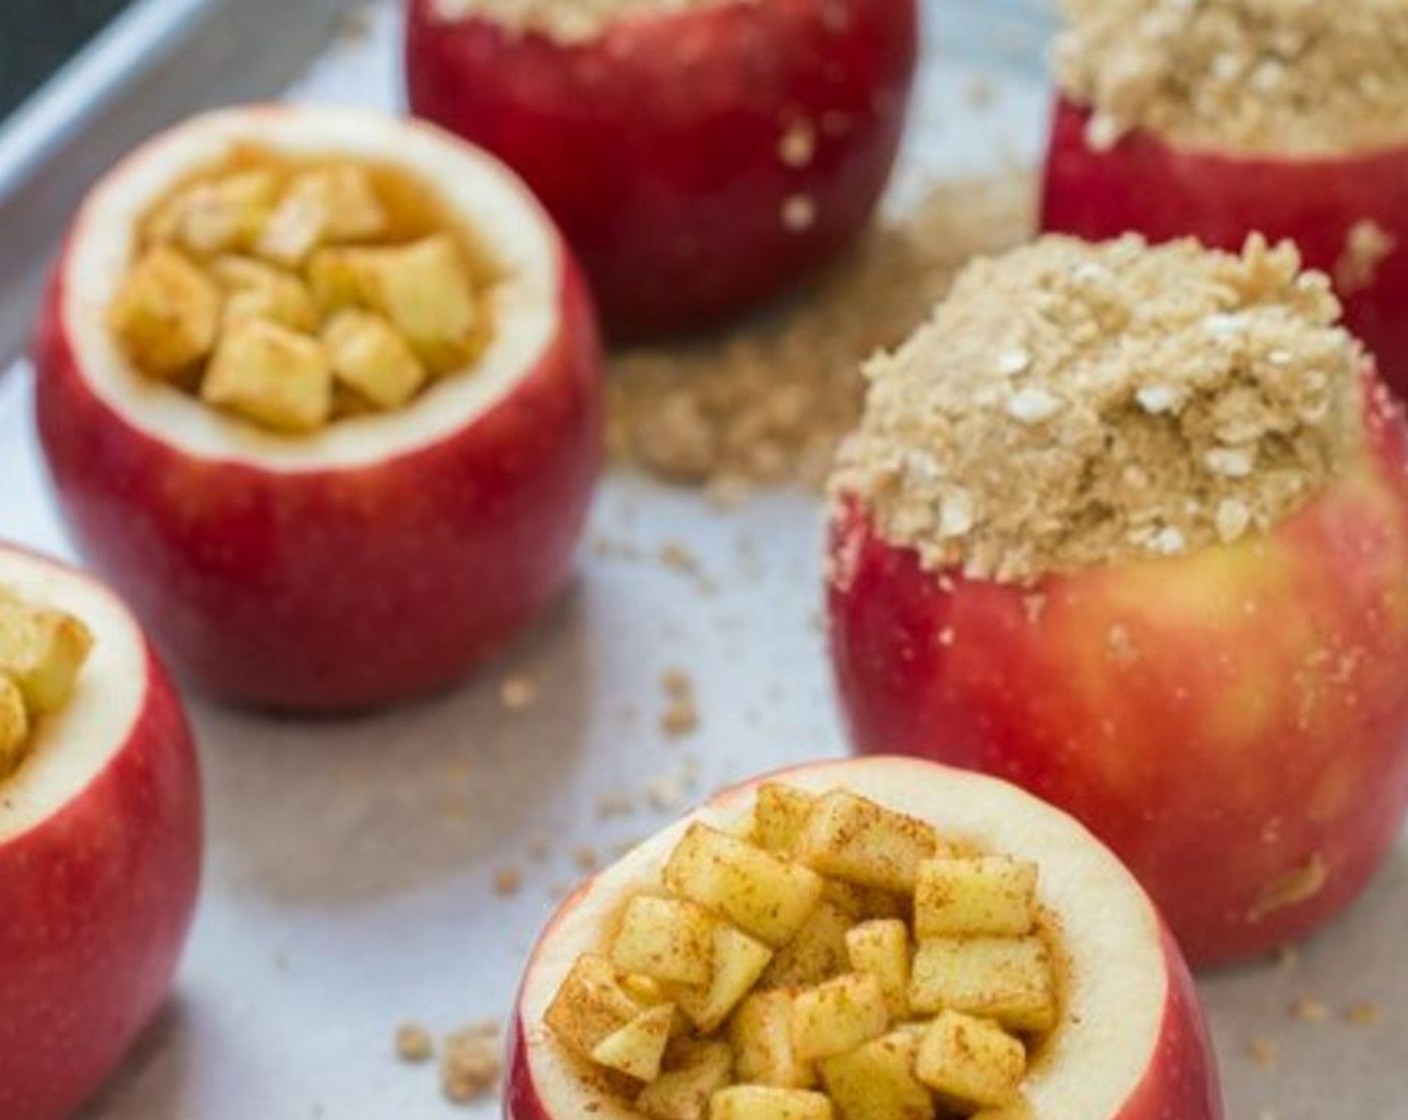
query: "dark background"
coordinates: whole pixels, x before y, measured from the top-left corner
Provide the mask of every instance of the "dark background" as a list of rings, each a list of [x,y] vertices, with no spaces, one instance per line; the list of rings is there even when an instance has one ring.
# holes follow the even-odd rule
[[[86,42],[116,13],[127,5],[127,0],[0,0],[0,118],[7,116],[73,53]]]

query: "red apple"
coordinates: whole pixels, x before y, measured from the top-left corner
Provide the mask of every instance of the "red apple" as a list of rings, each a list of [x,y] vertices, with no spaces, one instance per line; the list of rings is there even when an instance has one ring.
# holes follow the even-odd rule
[[[431,128],[360,111],[322,108],[245,108],[197,118],[140,149],[96,187],[80,211],[48,292],[34,350],[39,428],[63,510],[84,554],[128,597],[177,667],[213,694],[236,701],[302,711],[361,708],[442,687],[496,651],[564,587],[602,458],[603,385],[598,341],[587,291],[556,231],[523,186],[502,165]],[[339,421],[315,436],[279,436],[218,413],[191,396],[137,375],[105,326],[105,313],[132,257],[134,226],[145,210],[184,177],[248,145],[297,158],[319,155],[392,164],[433,187],[498,262],[503,277],[493,290],[494,336],[473,369],[441,380],[401,411]]]
[[[64,1120],[96,1091],[167,997],[196,903],[202,850],[201,791],[191,736],[180,702],[138,625],[120,601],[89,578],[50,560],[0,544],[0,584],[30,605],[66,611],[85,623],[96,641],[68,705],[38,724],[28,757],[11,777],[0,779],[0,1114],[7,1120]]]
[[[595,36],[571,42],[511,29],[445,0],[408,0],[406,66],[412,110],[495,152],[526,179],[564,229],[588,272],[609,327],[629,334],[694,327],[765,300],[835,255],[865,225],[888,179],[901,135],[916,65],[918,20],[916,0],[724,0],[620,17]]]
[[[1339,913],[1357,896],[1399,836],[1408,800],[1408,487],[1402,418],[1381,386],[1368,394],[1369,451],[1361,463],[1264,537],[1164,560],[1117,564],[1047,578],[1033,589],[923,570],[914,551],[887,543],[858,499],[840,501],[832,524],[830,606],[832,656],[852,739],[862,751],[907,753],[989,772],[1016,782],[1081,818],[1130,865],[1159,904],[1191,960],[1207,964],[1262,953],[1302,935]]]
[[[1190,148],[1147,130],[1135,130],[1106,151],[1091,145],[1087,138],[1091,111],[1062,96],[1057,104],[1045,176],[1041,229],[1102,241],[1133,230],[1156,242],[1192,235],[1211,247],[1238,250],[1251,232],[1260,231],[1272,242],[1288,239],[1298,243],[1307,265],[1335,276],[1346,311],[1346,323],[1377,356],[1386,380],[1400,395],[1408,395],[1408,142],[1380,150],[1325,156],[1284,157]],[[1341,267],[1353,228],[1370,221],[1395,243],[1368,276],[1356,276]]]
[[[1024,1120],[1050,1120],[1078,1116],[1085,1120],[1215,1120],[1223,1115],[1217,1073],[1197,999],[1187,968],[1151,902],[1115,857],[1071,818],[1002,781],[911,759],[873,758],[804,766],[767,778],[813,794],[842,789],[927,821],[940,831],[1040,865],[1040,901],[1051,912],[1065,951],[1064,998],[1058,1026],[1042,1046],[1022,1088],[1030,1110],[1020,1111]],[[663,863],[691,824],[702,821],[726,830],[747,820],[760,779],[725,791],[689,817],[651,839],[570,896],[555,915],[530,959],[511,1030],[504,1109],[505,1120],[572,1120],[589,1114],[605,1120],[637,1120],[641,1116],[584,1075],[544,1026],[544,1016],[567,971],[582,953],[599,952],[625,897],[657,882]]]

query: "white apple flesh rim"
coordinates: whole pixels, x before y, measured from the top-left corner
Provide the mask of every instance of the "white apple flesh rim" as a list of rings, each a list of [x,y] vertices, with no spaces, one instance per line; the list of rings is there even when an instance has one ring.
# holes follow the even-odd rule
[[[829,888],[856,889],[867,873],[847,868],[843,848],[861,834],[876,842],[885,825],[859,823],[837,807],[869,802],[898,825],[902,813],[937,843],[938,862],[914,863],[892,883],[920,881],[913,914],[921,948],[908,958],[910,1008],[861,1026],[854,1007],[824,1025],[851,1037],[820,1042],[822,1058],[843,1054],[883,1036],[908,1051],[903,1086],[843,1085],[845,1071],[821,1061],[821,1079],[801,1076],[790,1091],[731,1087],[713,1101],[715,1112],[738,1118],[848,1116],[845,1093],[867,1114],[913,1116],[902,1104],[878,1113],[877,1093],[905,1092],[921,1117],[942,1105],[966,1115],[999,1116],[1016,1107],[1027,1120],[1121,1120],[1177,1114],[1184,1120],[1218,1116],[1216,1078],[1184,966],[1152,904],[1118,860],[1073,819],[1003,782],[914,760],[879,758],[807,766],[726,792],[590,881],[564,903],[536,948],[521,991],[507,1116],[512,1120],[570,1120],[588,1111],[602,1120],[686,1116],[654,1108],[639,1093],[652,1074],[648,1018],[602,1042],[594,1063],[574,1038],[572,976],[583,960],[611,963],[643,1008],[675,1001],[695,1020],[688,1037],[733,1045],[734,1080],[760,1080],[740,1071],[748,1041],[737,1017],[704,1036],[679,982],[692,968],[685,935],[661,922],[652,951],[648,915],[661,910],[661,897],[706,902],[691,886],[685,853],[701,824],[775,853],[787,866],[823,872]],[[1037,887],[1026,899],[1036,923],[1024,940],[1039,942],[1051,976],[1055,1017],[1040,1027],[1002,1011],[973,1008],[957,1029],[984,1029],[1001,1056],[977,1068],[924,1069],[927,1049],[942,1049],[935,1023],[955,1019],[949,1007],[919,1007],[921,956],[933,945],[1002,941],[961,935],[995,921],[1014,945],[1012,880],[979,888],[946,938],[924,929],[926,905],[965,909],[960,893],[941,886],[926,904],[924,881],[937,868],[972,867],[986,855],[1037,871]],[[707,901],[714,921],[741,927],[784,956],[787,931],[767,928],[789,905],[783,898],[754,897],[754,918],[743,887]],[[789,984],[791,1046],[814,1044],[807,1016],[849,983],[866,1003],[855,950],[832,978]],[[779,848],[754,801],[759,791],[801,803],[798,831]],[[1016,1060],[1020,1085],[1009,1083],[990,1099],[963,1087],[1009,1076]],[[757,960],[745,986],[749,1000],[770,985]],[[902,867],[901,844],[873,866]],[[722,866],[732,857],[706,852],[693,862]],[[602,1019],[590,1020],[590,991],[583,1030],[603,1033]],[[618,1073],[645,1052],[633,1081]],[[1160,1062],[1189,1063],[1189,1068],[1160,1070]],[[705,1093],[732,1083],[713,1079]],[[792,1053],[801,1069],[808,1054]]]
[[[74,367],[101,400],[136,430],[195,459],[247,463],[268,471],[294,473],[366,466],[414,452],[466,428],[510,394],[537,366],[560,329],[560,301],[565,265],[551,222],[516,178],[492,157],[462,144],[433,127],[355,109],[262,106],[221,111],[191,120],[137,150],[94,189],[78,216],[61,269],[61,318],[75,357]],[[478,297],[489,335],[466,369],[441,371],[422,392],[395,410],[347,416],[316,430],[290,435],[217,410],[198,398],[139,370],[110,326],[115,302],[139,258],[141,229],[157,207],[195,180],[237,165],[241,152],[295,167],[326,165],[389,169],[426,190],[472,242],[472,251],[493,278]]]
[[[0,768],[0,847],[46,822],[87,789],[131,738],[145,705],[150,683],[141,668],[148,664],[145,641],[125,607],[104,588],[74,572],[29,554],[0,547],[0,598],[9,597],[20,610],[56,613],[81,624],[93,641],[85,659],[80,657],[72,691],[54,711],[31,712],[28,733],[14,757],[14,769]],[[0,675],[8,679],[4,655],[0,651]],[[0,602],[0,627],[4,627],[6,605]]]

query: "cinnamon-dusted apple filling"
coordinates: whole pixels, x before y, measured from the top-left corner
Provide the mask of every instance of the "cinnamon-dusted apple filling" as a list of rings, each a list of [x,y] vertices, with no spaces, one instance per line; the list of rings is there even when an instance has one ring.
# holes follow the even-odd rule
[[[661,880],[628,897],[601,951],[578,958],[544,1017],[553,1037],[599,1079],[603,1088],[654,1120],[913,1120],[1017,1104],[1031,1051],[1058,1025],[1058,933],[1040,908],[1036,865],[950,843],[932,825],[839,789],[817,797],[777,783],[761,786],[748,831],[736,836],[695,823],[664,866]]]
[[[396,169],[341,160],[306,164],[250,149],[184,183],[152,210],[140,228],[133,266],[109,310],[110,326],[124,351],[140,373],[197,395],[207,404],[275,432],[312,433],[345,416],[396,410],[415,400],[435,379],[468,372],[489,336],[483,292],[494,278],[492,269],[428,186]]]
[[[73,693],[75,683],[92,647],[92,635],[80,620],[64,612],[30,606],[0,584],[0,782],[15,772],[29,756],[38,722],[63,710]]]
[[[977,578],[1029,583],[1048,573],[1235,542],[1274,527],[1344,472],[1362,449],[1362,348],[1338,324],[1339,306],[1324,275],[1303,271],[1291,244],[1271,248],[1254,236],[1240,255],[1207,251],[1191,240],[1153,248],[1131,235],[1103,246],[1055,236],[968,268],[929,322],[896,353],[875,359],[866,371],[871,384],[861,427],[843,449],[832,489],[862,498],[888,541],[915,549],[931,571],[954,566]]]
[[[1408,6],[1400,0],[1298,0],[1062,0],[1069,27],[1057,42],[1057,73],[1066,93],[1095,110],[1089,137],[1095,147],[1109,146],[1130,128],[1145,127],[1181,143],[1240,151],[1297,155],[1367,150],[1408,141]]]

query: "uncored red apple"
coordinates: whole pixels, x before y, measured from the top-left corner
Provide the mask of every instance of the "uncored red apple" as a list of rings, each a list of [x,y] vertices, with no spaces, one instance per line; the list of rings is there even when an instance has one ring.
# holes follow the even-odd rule
[[[48,559],[0,544],[0,585],[31,606],[67,611],[87,626],[96,641],[66,707],[38,722],[28,755],[14,774],[0,780],[0,1115],[7,1120],[66,1120],[101,1086],[168,996],[196,903],[202,853],[202,801],[196,757],[183,709],[162,667],[133,617],[113,594],[84,575]]]
[[[603,457],[603,385],[599,343],[588,292],[554,226],[516,177],[498,162],[433,128],[351,109],[260,107],[221,111],[186,123],[136,152],[95,187],[78,215],[50,285],[34,347],[39,430],[62,508],[84,555],[126,595],[177,669],[220,698],[281,709],[321,711],[365,708],[443,687],[499,650],[565,586]],[[442,379],[400,411],[338,421],[318,434],[293,437],[260,430],[136,372],[104,325],[115,288],[131,262],[136,224],[148,209],[184,177],[220,161],[242,146],[295,159],[331,158],[389,164],[430,187],[476,237],[500,274],[490,297],[493,338],[471,369]]]
[[[1026,1106],[1009,1114],[1028,1120],[1220,1120],[1223,1110],[1215,1062],[1189,971],[1153,905],[1117,859],[1073,819],[1000,780],[911,759],[877,757],[802,766],[734,787],[651,839],[571,894],[551,921],[530,958],[511,1028],[504,1101],[505,1120],[575,1120],[588,1114],[606,1120],[637,1120],[641,1115],[583,1072],[544,1026],[544,1014],[570,968],[582,953],[600,952],[627,897],[656,884],[666,859],[691,825],[701,821],[728,832],[746,821],[759,785],[770,780],[816,795],[840,789],[928,822],[946,835],[1040,865],[1040,902],[1050,913],[1064,953],[1063,1004],[1058,1025],[1037,1053],[1022,1088]]]
[[[1401,144],[1377,150],[1328,155],[1286,156],[1192,148],[1144,129],[1134,130],[1109,149],[1094,147],[1087,138],[1091,111],[1062,96],[1056,106],[1044,181],[1041,230],[1103,241],[1133,230],[1156,242],[1192,235],[1212,248],[1240,249],[1250,233],[1261,232],[1272,242],[1289,239],[1299,246],[1307,266],[1330,273],[1344,302],[1346,324],[1376,355],[1385,380],[1401,396],[1408,396],[1408,137]],[[1386,238],[1384,258],[1356,269],[1351,251],[1351,234],[1361,223],[1373,223],[1375,238]]]
[[[1168,559],[1118,563],[1049,577],[1029,587],[924,570],[915,551],[889,543],[856,497],[840,500],[832,524],[829,606],[833,663],[853,741],[861,751],[909,754],[988,772],[1019,784],[1080,818],[1122,857],[1150,891],[1194,964],[1215,963],[1271,951],[1319,927],[1353,902],[1398,839],[1408,804],[1408,464],[1402,416],[1379,385],[1367,397],[1368,452],[1358,465],[1265,535]]]
[[[580,255],[611,331],[635,334],[696,328],[775,294],[837,254],[867,222],[887,182],[901,136],[916,65],[919,14],[915,0],[722,0],[618,17],[597,36],[567,43],[534,31],[506,27],[484,15],[444,13],[441,0],[408,0],[406,69],[412,110],[501,156],[536,191]]]

